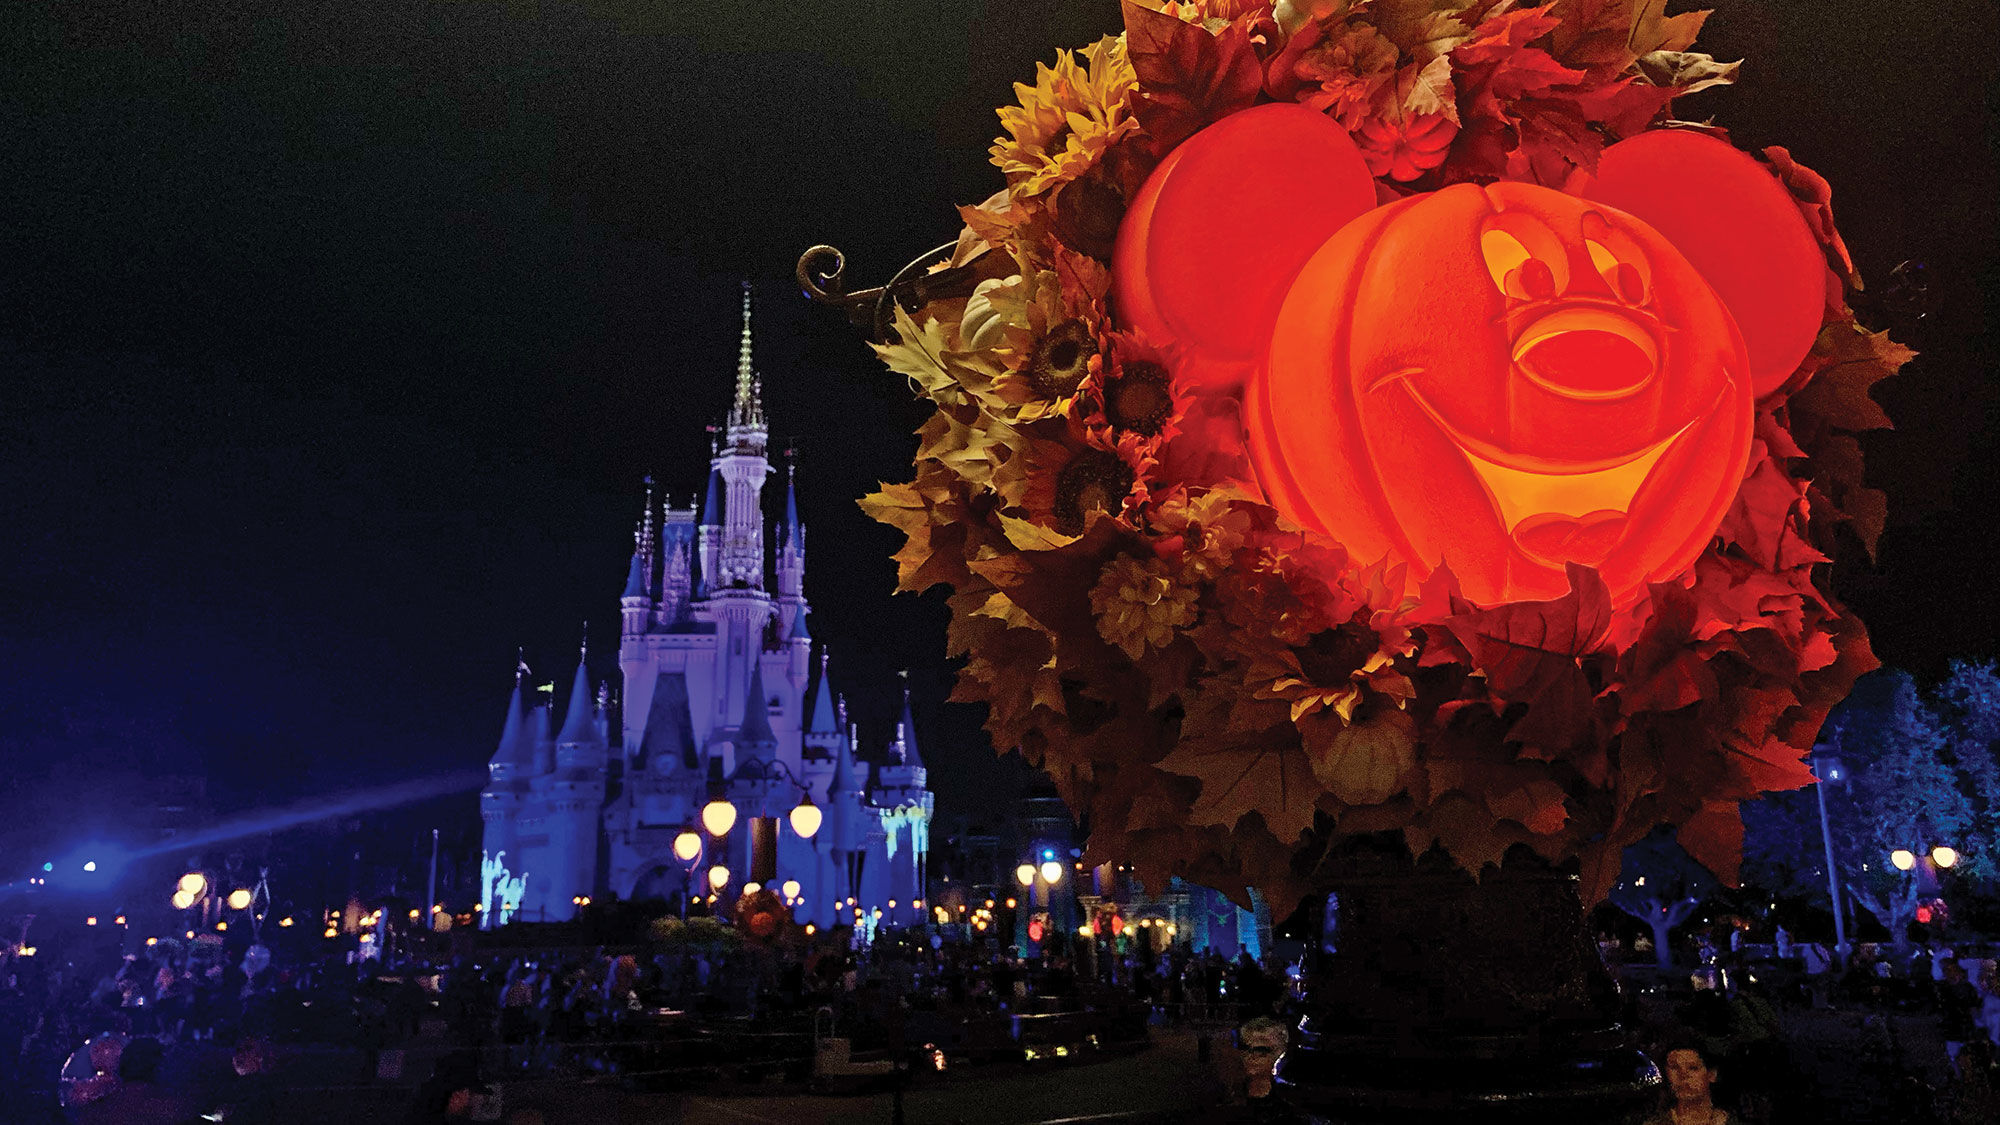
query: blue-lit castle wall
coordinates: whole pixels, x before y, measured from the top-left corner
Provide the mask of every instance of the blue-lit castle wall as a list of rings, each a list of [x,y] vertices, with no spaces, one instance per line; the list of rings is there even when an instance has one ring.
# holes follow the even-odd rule
[[[668,899],[708,890],[708,869],[727,866],[731,896],[751,877],[751,818],[776,818],[776,884],[800,883],[799,921],[824,924],[881,908],[886,925],[920,922],[933,803],[907,701],[895,737],[873,762],[865,761],[821,660],[815,668],[804,589],[805,535],[789,478],[783,518],[767,522],[761,493],[771,471],[759,384],[751,368],[748,292],[734,400],[699,508],[656,507],[649,493],[621,600],[621,691],[615,730],[607,689],[593,692],[581,661],[560,717],[550,704],[529,707],[518,678],[483,797],[483,923],[572,919],[579,898]],[[699,825],[702,806],[720,795],[739,813],[736,827],[721,842],[703,833],[704,851],[691,863],[674,855],[674,838]],[[805,790],[824,815],[812,839],[796,836],[786,818]]]

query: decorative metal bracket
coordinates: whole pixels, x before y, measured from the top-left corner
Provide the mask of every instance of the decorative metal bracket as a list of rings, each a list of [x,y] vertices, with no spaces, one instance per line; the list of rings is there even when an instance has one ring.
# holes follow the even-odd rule
[[[797,263],[796,278],[804,293],[816,302],[841,308],[851,322],[867,331],[872,342],[886,342],[894,338],[892,300],[911,312],[936,299],[970,295],[976,283],[972,262],[932,272],[927,265],[945,257],[958,245],[955,239],[924,253],[900,269],[886,285],[850,292],[846,289],[844,253],[829,245],[815,245],[804,252]]]

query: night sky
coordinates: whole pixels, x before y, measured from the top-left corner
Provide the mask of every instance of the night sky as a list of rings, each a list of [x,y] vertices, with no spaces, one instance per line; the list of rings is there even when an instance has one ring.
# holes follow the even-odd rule
[[[872,742],[892,719],[895,668],[909,666],[941,813],[970,813],[1022,776],[990,755],[971,709],[943,706],[942,599],[892,598],[894,533],[866,522],[852,503],[878,480],[905,477],[921,410],[837,316],[805,305],[789,279],[799,251],[822,240],[848,250],[855,284],[872,284],[957,231],[952,205],[979,201],[1001,183],[985,157],[999,106],[1039,60],[1119,26],[1113,0],[909,0],[753,5],[467,0],[206,0],[179,4],[14,0],[0,6],[0,623],[0,777],[31,780],[60,758],[209,772],[219,804],[254,802],[482,765],[496,739],[516,650],[566,683],[588,617],[598,677],[615,674],[616,607],[646,472],[683,503],[703,482],[707,425],[727,406],[740,278],[757,283],[758,352],[775,449],[797,446],[814,624]],[[1715,116],[1746,147],[1782,143],[1834,183],[1836,214],[1867,278],[1911,258],[1926,263],[1936,308],[1903,336],[1926,355],[1878,394],[1900,429],[1867,440],[1872,480],[1892,493],[1880,564],[1844,558],[1837,589],[1866,615],[1884,659],[1929,675],[1951,658],[2000,656],[1995,593],[1994,354],[1996,15],[1990,0],[1884,3],[1720,0],[1701,47],[1748,63],[1740,86],[1685,99],[1683,116]]]

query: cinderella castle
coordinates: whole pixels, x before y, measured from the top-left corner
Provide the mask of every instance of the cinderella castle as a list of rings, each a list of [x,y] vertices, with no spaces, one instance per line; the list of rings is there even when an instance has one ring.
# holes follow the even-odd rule
[[[828,677],[824,650],[815,665],[804,586],[806,540],[789,474],[783,517],[772,525],[764,512],[768,433],[752,359],[750,293],[746,283],[734,400],[713,457],[701,509],[655,505],[650,486],[622,596],[619,707],[605,684],[593,691],[581,659],[562,715],[525,699],[520,669],[483,796],[482,923],[570,920],[585,900],[666,898],[714,893],[729,901],[754,879],[792,898],[797,921],[908,924],[922,920],[932,800],[905,689],[902,717],[888,746],[868,761]],[[734,809],[733,823],[719,836],[704,829],[703,810],[720,798]],[[789,816],[807,802],[819,815]]]

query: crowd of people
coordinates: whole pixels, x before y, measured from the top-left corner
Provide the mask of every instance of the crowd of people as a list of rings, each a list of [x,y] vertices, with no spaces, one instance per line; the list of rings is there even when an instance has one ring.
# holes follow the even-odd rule
[[[1212,1093],[1215,1107],[1285,1121],[1271,1066],[1283,1054],[1303,987],[1302,965],[1143,943],[1095,944],[1036,957],[908,931],[856,950],[838,934],[773,946],[717,937],[608,948],[437,950],[391,966],[344,956],[276,966],[262,949],[165,942],[106,964],[76,964],[50,952],[9,957],[0,971],[0,1122],[183,1123],[208,1119],[248,1125],[277,1120],[280,1088],[297,1086],[299,1058],[315,1056],[321,1087],[372,1088],[401,1099],[411,1123],[480,1119],[493,1082],[548,1075],[697,1082],[765,1061],[797,1077],[810,1067],[813,1034],[835,1028],[859,1051],[944,1043],[951,1027],[1020,1027],[1019,1017],[1110,1011],[1136,1013],[1136,1029],[1180,1025],[1193,1030],[1205,1065],[1213,1043],[1226,1078]],[[1785,1011],[1833,1008],[1886,1030],[1890,1021],[1934,1021],[1949,1073],[1926,1084],[1911,1059],[1897,1059],[1911,1120],[2000,1121],[2000,966],[1921,945],[1906,954],[1868,946],[1842,966],[1705,946],[1669,1004],[1626,1010],[1646,1031],[1664,1077],[1662,1124],[1781,1125],[1815,1100],[1788,1047]],[[722,1060],[675,1048],[678,1026],[742,1030]],[[420,1086],[401,1086],[395,1063],[417,1041],[431,1044]],[[539,1122],[540,1110],[516,1106],[506,1121]],[[781,1044],[743,1049],[756,1035]]]

